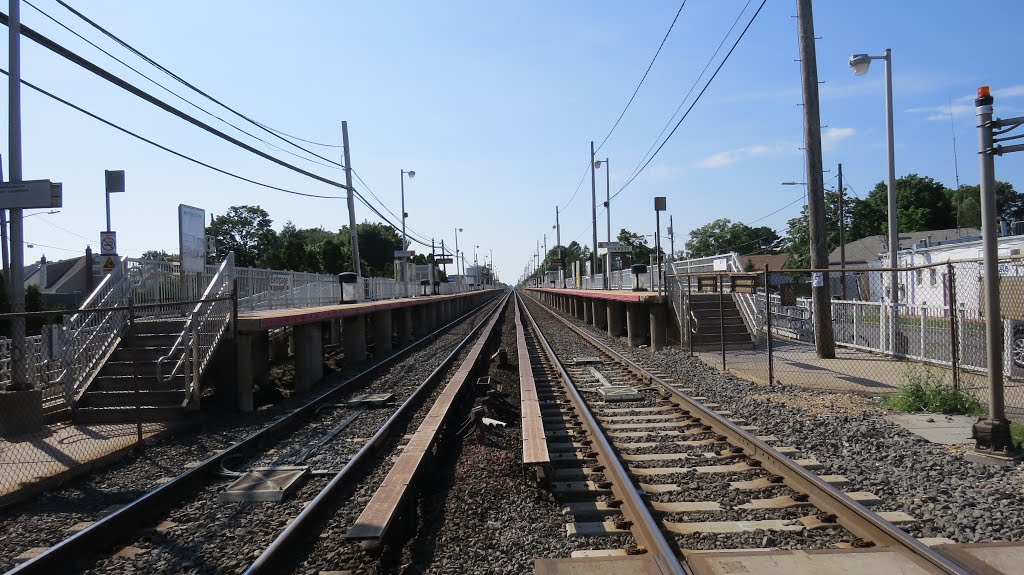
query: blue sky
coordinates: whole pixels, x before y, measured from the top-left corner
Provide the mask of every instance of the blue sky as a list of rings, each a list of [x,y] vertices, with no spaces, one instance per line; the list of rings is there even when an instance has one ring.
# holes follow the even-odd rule
[[[543,234],[553,235],[555,205],[562,206],[562,242],[590,242],[590,176],[573,196],[589,160],[589,142],[602,140],[630,96],[678,8],[679,2],[293,2],[231,1],[203,2],[183,0],[171,3],[75,1],[73,5],[172,71],[263,123],[304,138],[339,144],[341,120],[349,122],[353,166],[391,211],[398,214],[400,169],[416,170],[417,178],[406,182],[407,226],[421,237],[454,242],[453,227],[463,227],[459,248],[494,254],[495,265],[508,281],[517,278]],[[853,77],[846,62],[851,53],[893,51],[897,175],[915,172],[954,186],[954,132],[961,183],[977,183],[977,143],[972,96],[982,83],[993,86],[998,116],[1024,115],[1024,75],[1014,34],[998,32],[998,24],[1024,18],[1024,4],[1015,0],[994,0],[986,3],[864,0],[857,2],[818,1],[815,10],[826,177],[832,186],[838,161],[854,193],[862,197],[886,174],[884,69],[877,61],[866,77]],[[783,231],[802,206],[801,189],[779,183],[804,180],[797,31],[793,0],[770,0],[709,89],[649,167],[612,201],[613,236],[621,227],[649,235],[654,232],[653,196],[667,195],[680,249],[689,230],[722,216]],[[104,223],[103,170],[126,169],[128,193],[112,197],[113,222],[122,255],[136,256],[146,249],[176,250],[176,205],[184,202],[220,214],[230,205],[259,204],[270,213],[278,230],[289,219],[298,226],[336,229],[348,221],[344,201],[295,197],[246,184],[186,162],[130,138],[26,89],[23,94],[24,176],[64,182],[63,212],[26,219],[27,260],[67,258],[90,244],[96,250]],[[171,148],[254,179],[303,192],[332,195],[338,192],[231,146],[125,93],[30,42],[23,41],[23,78]],[[597,156],[610,158],[612,194],[617,191],[644,156],[745,5],[747,0],[689,0],[632,107]],[[194,110],[45,19],[23,3],[23,22],[169,102]],[[36,6],[197,103],[200,99],[107,40],[51,0],[31,0]],[[1009,155],[996,160],[997,177],[1024,189],[1024,155]],[[330,178],[341,179],[341,172],[298,160],[256,142],[256,146]],[[752,1],[718,59],[759,4]],[[357,203],[359,221],[377,217]],[[598,174],[598,200],[605,195],[603,169]],[[317,152],[339,160],[337,149],[315,148]],[[604,214],[599,207],[599,240],[605,237]]]

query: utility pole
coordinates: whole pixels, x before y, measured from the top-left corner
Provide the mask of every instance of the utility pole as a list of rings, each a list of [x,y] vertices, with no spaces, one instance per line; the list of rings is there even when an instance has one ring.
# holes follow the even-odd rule
[[[8,233],[8,224],[7,209],[0,209],[0,245],[0,256],[2,256],[2,266],[4,282],[7,289],[7,293],[11,293],[11,286]],[[3,179],[2,163],[0,163],[0,183]]]
[[[843,300],[847,300],[847,291],[845,267],[846,263],[845,256],[845,224],[844,201],[844,190],[842,164],[838,163],[838,200],[839,222],[839,233],[841,276],[841,296]]]
[[[7,389],[13,391],[29,390],[34,387],[29,378],[26,353],[26,323],[23,314],[25,310],[23,208],[10,208],[10,235],[11,251],[10,290],[11,314],[18,314],[11,318],[11,383]],[[20,66],[20,0],[9,0],[9,134],[8,138],[9,148],[8,158],[11,184],[22,182],[22,159],[20,85],[21,81]]]
[[[441,241],[442,255],[442,260],[448,259],[447,258],[446,250],[443,238]],[[442,263],[442,265],[443,271],[446,277],[447,277],[446,263]]]
[[[811,0],[797,0],[798,13],[804,120],[804,131],[806,150],[808,205],[811,267],[815,270],[827,270],[828,260],[825,222],[823,168],[822,163],[817,68]],[[831,297],[827,271],[813,271],[812,276],[812,310],[816,351],[819,358],[835,358],[835,347],[831,313]]]
[[[563,250],[560,238],[560,231],[559,212],[557,204],[556,206],[556,242],[558,246],[559,252],[559,257],[560,268],[564,277],[565,271],[565,263]]]
[[[668,231],[670,240],[670,252],[669,261],[674,263],[674,231],[673,218],[670,214],[670,220],[669,227]]]
[[[593,251],[591,255],[592,264],[591,277],[597,273],[597,243],[598,245],[596,222],[596,185],[595,154],[594,143],[592,140],[590,144],[591,152],[590,164],[592,179],[592,228],[593,236],[592,240],[593,246]]]
[[[353,260],[353,269],[357,277],[361,277],[361,267],[358,242],[358,237],[355,212],[354,211],[354,193],[352,181],[352,175],[348,133],[347,125],[347,121],[342,121],[343,149],[343,158],[346,183],[348,215],[349,219],[351,251]]]

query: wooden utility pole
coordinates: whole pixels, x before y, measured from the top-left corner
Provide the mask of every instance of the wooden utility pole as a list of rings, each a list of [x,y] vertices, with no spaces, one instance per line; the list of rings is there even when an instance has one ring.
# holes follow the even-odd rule
[[[346,199],[347,203],[349,221],[351,250],[353,261],[353,270],[356,274],[358,278],[361,276],[360,256],[359,251],[357,227],[354,206],[351,161],[347,125],[347,121],[342,121],[343,147],[343,156],[347,195]]]
[[[831,297],[827,271],[828,263],[827,236],[825,222],[823,169],[822,160],[817,69],[811,0],[797,0],[798,14],[806,157],[810,251],[811,267],[816,271],[812,272],[812,308],[816,351],[819,358],[835,358],[835,348],[831,309]]]

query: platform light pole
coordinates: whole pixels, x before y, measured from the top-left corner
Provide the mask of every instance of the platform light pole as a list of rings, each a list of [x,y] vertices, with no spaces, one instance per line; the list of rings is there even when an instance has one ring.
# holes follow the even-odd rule
[[[596,160],[593,166],[598,169],[604,166],[606,174],[606,199],[604,206],[606,210],[607,228],[607,244],[606,248],[604,278],[603,285],[604,289],[610,289],[611,254],[610,249],[611,240],[610,209],[610,167],[609,160],[607,157],[604,161]]]
[[[464,284],[465,281],[464,273],[460,272],[459,258],[458,237],[458,233],[463,231],[463,229],[459,227],[455,227],[455,256],[456,260],[455,261],[456,271],[460,276]]]
[[[11,208],[9,212],[10,220],[10,250],[11,254],[10,271],[10,312],[17,315],[11,318],[11,382],[7,388],[12,391],[31,390],[34,386],[29,378],[27,360],[26,321],[22,314],[25,310],[23,208]],[[9,5],[9,127],[8,143],[9,183],[22,182],[22,154],[20,88],[21,83],[20,64],[20,0],[10,0]]]
[[[556,241],[559,251],[558,255],[561,273],[563,278],[565,273],[565,262],[562,244],[560,238],[560,233],[559,210],[557,204],[555,211],[556,217],[555,232],[556,230]],[[563,283],[560,287],[564,288],[564,279]]]
[[[403,169],[401,172],[401,198],[402,220],[402,248],[403,252],[408,250],[409,245],[407,240],[406,231],[406,220],[408,215],[405,209],[404,192],[404,183],[406,175],[411,179],[415,178],[416,172],[412,170],[407,171]],[[407,272],[407,259],[403,254],[402,261],[402,275],[401,279],[403,285],[408,283]]]
[[[347,121],[342,121],[343,153],[343,159],[346,182],[346,201],[348,213],[350,242],[353,262],[353,269],[357,277],[361,277],[361,265],[358,241],[358,235],[354,203],[354,190],[352,180],[352,173]]]
[[[592,237],[593,251],[591,255],[592,265],[590,277],[597,273],[597,243],[598,245],[596,222],[596,181],[595,158],[595,152],[594,143],[592,140],[590,144],[591,152],[591,164],[592,186],[592,229],[593,235]]]
[[[891,351],[896,352],[896,338],[899,317],[898,276],[896,272],[899,242],[897,219],[897,197],[894,152],[894,142],[891,50],[887,48],[882,56],[871,56],[867,54],[856,54],[850,57],[849,64],[855,75],[860,76],[867,74],[871,60],[885,60],[886,78],[886,111],[888,162],[887,191],[888,205],[888,251],[890,271],[891,326],[888,331]]]

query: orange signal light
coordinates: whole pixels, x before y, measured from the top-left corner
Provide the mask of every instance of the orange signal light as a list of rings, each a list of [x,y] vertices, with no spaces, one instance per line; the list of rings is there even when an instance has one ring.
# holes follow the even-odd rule
[[[986,85],[987,86],[982,86],[978,88],[977,93],[977,97],[980,98],[991,97],[991,92],[990,87]]]

